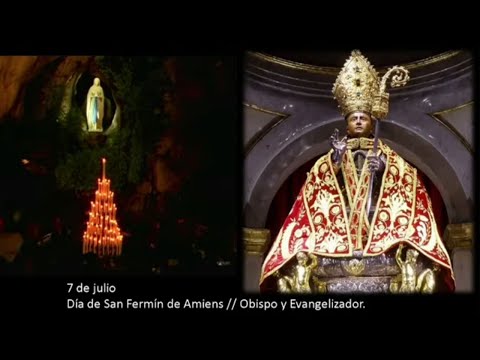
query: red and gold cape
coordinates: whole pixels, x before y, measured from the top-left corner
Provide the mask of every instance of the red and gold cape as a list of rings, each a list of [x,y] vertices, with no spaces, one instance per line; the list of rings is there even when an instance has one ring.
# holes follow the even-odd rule
[[[352,150],[359,147],[368,150],[367,156],[373,155],[373,140],[366,138],[349,139],[347,150],[342,160],[341,169],[345,185],[348,204],[351,211],[347,215],[347,205],[342,195],[331,158],[332,150],[317,161],[308,174],[305,182],[263,263],[260,284],[268,277],[277,271],[299,252],[306,252],[326,257],[345,257],[352,256],[354,250],[362,248],[364,257],[380,255],[399,243],[406,243],[436,263],[447,268],[453,281],[453,274],[450,258],[440,238],[433,212],[430,198],[414,167],[409,164],[384,143],[379,141],[377,155],[384,155],[386,162],[375,212],[370,226],[366,213],[366,207],[370,174],[366,160],[359,178],[353,159]]]

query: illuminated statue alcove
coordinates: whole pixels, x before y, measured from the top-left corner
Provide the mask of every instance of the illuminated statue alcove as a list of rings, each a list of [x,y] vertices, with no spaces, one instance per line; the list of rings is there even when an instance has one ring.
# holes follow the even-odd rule
[[[85,120],[82,126],[83,130],[89,133],[108,133],[111,127],[114,127],[116,114],[118,110],[112,91],[106,82],[97,74],[83,73],[77,81],[75,92],[75,100],[77,104],[82,110]]]

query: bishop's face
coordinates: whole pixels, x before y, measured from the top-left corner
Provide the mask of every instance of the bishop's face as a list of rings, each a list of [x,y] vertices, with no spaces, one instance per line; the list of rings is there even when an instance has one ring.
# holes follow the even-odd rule
[[[373,130],[373,122],[371,117],[369,114],[362,112],[354,112],[349,114],[347,118],[347,133],[349,137],[357,138],[360,137],[368,137],[372,134]]]

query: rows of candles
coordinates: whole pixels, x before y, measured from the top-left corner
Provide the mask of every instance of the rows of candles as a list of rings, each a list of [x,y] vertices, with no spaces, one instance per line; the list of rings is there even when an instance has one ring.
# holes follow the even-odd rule
[[[98,180],[98,189],[95,193],[95,201],[91,203],[91,209],[89,213],[89,218],[86,230],[83,236],[83,254],[92,252],[100,256],[117,256],[121,254],[123,237],[121,233],[120,229],[116,220],[116,206],[114,203],[114,193],[110,189],[110,180],[106,178],[105,173],[106,159],[102,159],[102,163],[103,169],[102,178]]]

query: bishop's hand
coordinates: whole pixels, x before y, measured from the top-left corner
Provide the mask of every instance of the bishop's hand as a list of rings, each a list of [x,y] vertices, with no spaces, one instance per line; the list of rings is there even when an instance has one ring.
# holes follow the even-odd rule
[[[340,130],[336,129],[335,130],[331,137],[330,138],[330,142],[333,149],[337,152],[343,155],[345,153],[347,146],[347,136],[346,136],[341,139],[339,139],[339,131]]]
[[[370,172],[378,172],[383,170],[384,166],[383,162],[378,155],[376,156],[371,155],[373,156],[367,156],[368,164],[368,168]]]
[[[333,134],[330,138],[330,142],[333,149],[332,157],[333,165],[338,168],[340,165],[342,161],[343,156],[347,148],[347,141],[346,143],[347,136],[346,136],[340,140],[339,137],[339,132],[336,128]]]

